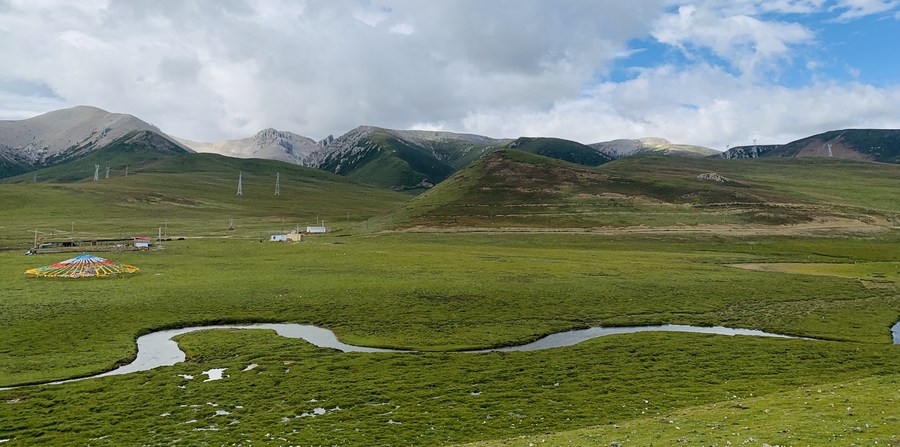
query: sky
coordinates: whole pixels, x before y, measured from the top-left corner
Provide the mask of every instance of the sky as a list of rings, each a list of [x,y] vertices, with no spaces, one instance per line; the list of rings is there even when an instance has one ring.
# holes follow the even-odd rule
[[[550,136],[591,143],[621,138],[657,137],[721,150],[735,145],[784,143],[829,130],[848,128],[900,128],[900,0],[209,0],[0,0],[0,119],[23,119],[75,105],[89,105],[138,117],[175,136],[201,141],[243,138],[270,127],[319,139],[365,125],[402,129],[442,130],[498,137]]]

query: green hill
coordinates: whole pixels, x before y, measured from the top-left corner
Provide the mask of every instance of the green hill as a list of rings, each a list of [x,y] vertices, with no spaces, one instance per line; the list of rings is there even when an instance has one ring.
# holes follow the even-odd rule
[[[829,159],[779,159],[735,161],[657,156],[625,158],[593,168],[515,151],[500,151],[478,161],[406,205],[396,221],[409,226],[436,226],[578,228],[638,226],[653,227],[712,225],[770,225],[808,223],[821,219],[847,218],[867,221],[892,218],[900,212],[900,199],[895,192],[900,180],[900,168],[892,165]]]
[[[364,183],[401,189],[413,189],[440,182],[445,179],[462,165],[482,154],[476,149],[496,141],[485,137],[444,132],[410,131],[399,131],[366,126],[361,126],[328,143],[314,163],[315,167],[355,179]]]
[[[612,157],[602,153],[588,146],[573,141],[555,138],[542,137],[538,138],[523,137],[505,145],[506,148],[515,150],[525,152],[587,166],[597,166],[612,160]]]
[[[447,178],[457,170],[486,155],[499,150],[513,149],[594,167],[607,162],[612,158],[589,147],[576,142],[554,138],[520,138],[514,141],[493,139],[475,135],[422,131],[402,131],[368,127],[360,127],[329,143],[325,154],[315,165],[319,168],[352,178],[365,183],[402,189],[426,188]]]

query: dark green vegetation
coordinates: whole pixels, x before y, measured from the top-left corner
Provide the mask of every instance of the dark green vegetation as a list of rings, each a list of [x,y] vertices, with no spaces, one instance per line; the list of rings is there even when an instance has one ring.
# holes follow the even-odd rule
[[[406,225],[425,225],[434,227],[533,228],[578,228],[635,226],[658,227],[678,227],[699,225],[770,225],[807,223],[838,218],[869,222],[891,220],[900,213],[900,197],[896,193],[900,178],[900,166],[826,159],[766,160],[730,160],[653,157],[629,157],[595,168],[583,167],[515,151],[502,151],[481,159],[406,205],[394,222]],[[716,173],[727,178],[721,183],[697,178],[704,173]]]
[[[897,212],[897,166],[832,160],[687,160],[657,157],[624,159],[594,169],[517,151],[503,151],[480,161],[390,215],[411,197],[357,184],[332,174],[272,162],[178,153],[137,163],[137,173],[96,182],[0,184],[0,244],[21,249],[0,253],[0,388],[87,375],[110,369],[134,356],[136,336],[158,329],[221,322],[298,322],[330,327],[347,343],[423,350],[414,354],[342,354],[262,331],[209,331],[180,337],[190,361],[148,372],[56,385],[35,385],[0,391],[0,439],[11,445],[445,445],[486,440],[522,446],[546,438],[551,444],[708,445],[743,442],[818,445],[896,442],[898,346],[891,345],[889,327],[900,318],[900,299],[895,278],[900,270],[900,235],[883,221]],[[120,235],[153,232],[168,219],[168,236],[183,235],[157,251],[111,253],[106,256],[142,268],[132,276],[80,281],[26,278],[24,270],[65,258],[59,255],[22,256],[37,226],[67,236],[74,216],[75,233]],[[817,338],[810,340],[657,333],[610,336],[567,348],[527,353],[466,354],[450,351],[522,343],[552,332],[596,325],[636,325],[661,323],[740,327]],[[487,223],[518,202],[522,208],[579,204],[569,220],[523,218],[519,228],[536,234],[375,233],[375,215],[380,225],[401,221],[458,230]],[[297,244],[259,243],[258,239],[281,227],[314,222],[316,213],[338,227],[334,233]],[[794,236],[780,223],[811,222],[842,219],[868,226],[870,233],[829,232],[827,237]],[[648,228],[711,222],[722,232],[625,232],[615,228],[645,223]],[[756,209],[792,217],[786,220],[739,217]],[[790,264],[784,271],[747,270],[732,265]],[[224,380],[206,382],[200,372],[227,367]],[[713,171],[729,179],[723,183],[696,180],[697,175]],[[728,233],[748,222],[767,230],[763,233]],[[616,214],[619,221],[599,220],[609,231],[591,232],[597,217]],[[237,171],[244,171],[244,197],[235,196]],[[282,197],[273,197],[274,172],[281,172]],[[538,234],[580,228],[585,234]],[[466,201],[489,212],[467,212]],[[225,230],[231,216],[237,228]]]
[[[14,176],[29,171],[29,167],[27,164],[15,159],[15,158],[2,154],[0,154],[0,179],[7,177]]]
[[[505,148],[565,161],[579,165],[592,166],[597,166],[612,160],[609,156],[599,152],[588,146],[572,141],[554,138],[529,138],[523,137],[505,145]]]

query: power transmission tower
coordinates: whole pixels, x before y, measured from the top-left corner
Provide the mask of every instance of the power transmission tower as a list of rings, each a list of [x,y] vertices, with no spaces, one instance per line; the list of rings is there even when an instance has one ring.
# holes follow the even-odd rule
[[[99,169],[100,165],[99,164],[95,164],[95,172],[93,180],[95,181],[99,181]]]
[[[110,168],[111,167],[107,166],[105,174],[105,179],[109,179]]]
[[[237,190],[237,194],[238,196],[242,196],[242,170],[239,174],[239,180]]]
[[[832,143],[828,143],[827,146],[828,151],[828,155],[829,157],[833,157],[832,147]]]
[[[129,176],[128,175],[128,165],[126,165],[125,168],[125,177]]]
[[[280,196],[280,173],[277,173],[276,175],[275,190],[275,196]]]

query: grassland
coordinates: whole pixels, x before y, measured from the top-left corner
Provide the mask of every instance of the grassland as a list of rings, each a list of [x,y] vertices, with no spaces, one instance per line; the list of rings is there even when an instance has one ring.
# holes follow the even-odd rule
[[[0,251],[0,387],[30,384],[103,372],[133,357],[135,337],[156,329],[221,322],[279,321],[315,324],[333,329],[347,343],[421,350],[414,354],[345,354],[261,331],[207,331],[179,337],[189,361],[151,371],[57,385],[33,385],[0,391],[0,439],[16,445],[449,445],[483,441],[489,444],[611,445],[725,445],[725,441],[793,445],[896,444],[898,347],[891,344],[889,327],[900,318],[900,298],[895,281],[900,270],[900,234],[888,229],[862,237],[731,236],[708,234],[476,234],[369,232],[364,217],[384,215],[409,197],[372,189],[326,174],[282,170],[282,198],[270,195],[273,164],[253,160],[243,163],[245,196],[236,197],[227,185],[234,182],[232,160],[190,157],[159,164],[138,175],[97,182],[0,185],[0,232],[9,247],[27,244],[33,227],[67,228],[68,214],[84,216],[75,229],[90,234],[140,231],[169,221],[168,235],[186,234],[155,252],[119,252],[109,256],[142,269],[132,276],[82,281],[46,280],[24,276],[24,269],[59,260],[51,255],[23,256],[20,251]],[[552,332],[596,325],[660,324],[726,325],[816,338],[812,340],[653,333],[605,337],[567,348],[525,353],[466,354],[452,351],[523,343]],[[771,193],[819,203],[810,197],[851,197],[868,188],[873,198],[863,208],[890,213],[897,205],[885,189],[889,178],[870,175],[870,184],[831,192],[800,176]],[[339,232],[294,244],[259,243],[258,238],[287,221],[312,217],[316,208],[324,215],[352,216]],[[205,382],[202,371],[227,367],[223,380]],[[739,264],[801,266],[755,270],[733,267]],[[429,193],[408,206],[450,200]],[[853,168],[841,169],[828,179],[857,176]],[[225,231],[228,216],[235,216],[236,231]]]
[[[156,235],[162,226],[168,236],[206,236],[250,238],[267,237],[269,233],[311,225],[323,220],[331,226],[346,229],[363,223],[370,217],[383,214],[407,200],[409,196],[362,185],[323,171],[276,162],[252,159],[242,160],[207,154],[183,154],[139,162],[131,158],[120,158],[118,164],[112,166],[110,178],[92,182],[93,164],[81,166],[81,181],[60,183],[30,182],[32,175],[10,179],[11,183],[0,186],[0,247],[18,247],[24,249],[33,245],[35,228],[47,240]],[[75,170],[72,166],[59,166],[38,171],[37,177],[70,180]],[[281,196],[274,196],[275,174],[280,174]],[[236,195],[239,173],[243,182],[243,196]],[[125,165],[130,162],[130,175],[125,177]],[[228,230],[232,220],[234,230]]]

